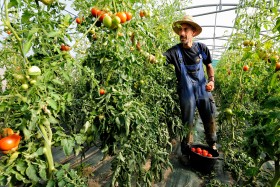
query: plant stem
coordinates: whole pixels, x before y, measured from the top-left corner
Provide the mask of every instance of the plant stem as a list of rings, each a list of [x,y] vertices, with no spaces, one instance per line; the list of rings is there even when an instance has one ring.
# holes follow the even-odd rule
[[[22,40],[18,35],[17,33],[12,26],[10,22],[8,11],[8,5],[7,0],[5,0],[5,14],[6,20],[3,20],[3,23],[6,24],[4,25],[8,27],[15,36],[18,41],[21,54],[23,57],[26,63],[27,61],[28,63],[28,59],[25,56],[23,49]]]
[[[46,125],[49,127],[47,127],[49,134],[49,138],[48,135],[48,134],[45,128],[41,123],[39,126],[39,127],[43,135],[44,139],[44,147],[45,149],[44,153],[47,159],[48,165],[48,176],[51,177],[52,175],[53,170],[55,170],[53,158],[52,154],[51,145],[51,139],[50,137],[52,137],[52,132],[49,132],[49,128],[50,129],[49,125]]]
[[[90,27],[83,35],[80,39],[76,41],[76,43],[71,47],[74,48],[78,45],[78,43],[91,31],[89,30],[93,30],[92,29],[95,25],[97,21],[98,21],[100,16],[95,20],[95,21]]]
[[[116,0],[111,1],[113,2],[113,4],[115,12],[117,12],[115,1]]]

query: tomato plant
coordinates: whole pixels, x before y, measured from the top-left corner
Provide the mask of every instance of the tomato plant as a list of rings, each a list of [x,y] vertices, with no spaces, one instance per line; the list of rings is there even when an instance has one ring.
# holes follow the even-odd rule
[[[237,11],[242,14],[236,20],[236,27],[239,31],[234,35],[234,39],[230,40],[230,50],[226,51],[217,66],[216,77],[217,94],[219,98],[220,110],[225,111],[220,113],[218,119],[221,129],[221,137],[223,150],[227,159],[226,166],[236,177],[238,181],[244,184],[256,185],[262,183],[266,186],[275,186],[279,183],[280,177],[279,164],[279,154],[277,150],[279,147],[279,141],[271,137],[278,137],[280,133],[275,130],[279,127],[278,123],[280,119],[274,112],[278,113],[279,109],[274,108],[278,105],[279,95],[279,73],[276,69],[275,65],[277,57],[279,53],[279,38],[276,37],[279,33],[274,23],[266,20],[271,17],[274,17],[274,12],[279,17],[279,13],[274,11],[275,7],[271,6],[269,11],[261,2],[258,2],[259,10],[253,14],[260,19],[253,19],[245,13],[241,13],[245,9],[241,8]],[[269,29],[275,29],[274,37],[258,36],[258,28],[262,28],[264,25]],[[261,167],[269,162],[275,163],[275,170],[267,175]],[[253,2],[247,2],[244,6],[251,6]],[[249,71],[250,68],[250,74],[242,72]],[[226,74],[229,69],[231,74]]]

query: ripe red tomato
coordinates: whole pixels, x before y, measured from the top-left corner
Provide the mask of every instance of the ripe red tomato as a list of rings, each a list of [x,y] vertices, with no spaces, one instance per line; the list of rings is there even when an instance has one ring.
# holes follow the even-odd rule
[[[280,70],[280,62],[277,62],[276,65],[275,69],[276,71]]]
[[[67,45],[65,45],[64,49],[65,47],[65,51],[69,51],[71,48]]]
[[[142,9],[139,14],[141,16],[139,17],[144,17],[145,15],[144,11]]]
[[[206,157],[208,155],[208,151],[206,150],[202,150],[202,155]]]
[[[193,147],[192,146],[191,151],[196,152],[196,148]]]
[[[125,12],[127,19],[126,17],[126,21],[128,21],[132,19],[132,13],[128,12]]]
[[[19,145],[21,137],[17,134],[13,134],[11,135],[1,139],[0,142],[0,150],[5,151],[11,150],[13,148]]]
[[[94,8],[91,9],[91,12],[92,16],[97,17],[100,15],[101,10],[99,10],[99,9],[94,7]]]
[[[108,15],[109,17],[109,14],[102,11],[101,10],[99,17],[100,15],[99,20],[99,21],[103,22],[104,17]]]
[[[206,91],[208,91],[208,92],[212,90],[212,86],[208,84],[206,86]]]
[[[60,48],[61,51],[66,51],[65,45],[63,43]]]
[[[121,19],[121,23],[125,23],[127,19],[126,13],[124,12],[119,12],[115,15],[117,16]]]
[[[82,22],[80,18],[76,18],[76,22],[77,24],[81,24]]]
[[[208,157],[212,157],[212,154],[208,153],[207,156]]]
[[[104,89],[101,88],[99,92],[101,94],[99,95],[104,95],[106,93]]]
[[[202,149],[198,147],[197,149],[196,147],[196,153],[201,154],[202,154]]]
[[[249,66],[248,65],[244,65],[243,67],[243,71],[248,71],[249,70]]]

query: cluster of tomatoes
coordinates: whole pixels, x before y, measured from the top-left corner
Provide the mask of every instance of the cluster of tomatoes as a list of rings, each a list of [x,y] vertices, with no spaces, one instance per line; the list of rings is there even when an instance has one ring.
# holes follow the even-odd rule
[[[4,128],[0,136],[0,149],[4,155],[5,154],[11,153],[17,150],[18,148],[19,142],[20,144],[21,137],[18,133],[14,133],[14,131],[10,128]]]
[[[206,150],[199,147],[195,148],[196,147],[192,147],[191,150],[192,151],[205,157],[212,157],[212,154],[211,154]]]
[[[70,46],[62,44],[60,48],[61,51],[69,51],[71,49]]]
[[[106,9],[102,10],[96,7],[92,7],[94,8],[91,8],[91,15],[96,18],[98,18],[98,21],[102,23],[107,27],[112,29],[116,29],[121,27],[121,23],[122,24],[132,19],[132,13],[124,11],[121,11],[114,14],[108,9]],[[84,19],[78,18],[76,18],[76,22],[77,24],[81,24],[83,20]]]

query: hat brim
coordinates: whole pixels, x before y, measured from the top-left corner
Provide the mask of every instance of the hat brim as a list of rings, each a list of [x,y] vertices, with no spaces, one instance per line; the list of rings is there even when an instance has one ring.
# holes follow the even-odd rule
[[[177,21],[173,23],[172,27],[174,32],[179,35],[180,28],[178,28],[182,25],[181,24],[185,23],[190,25],[194,27],[195,29],[195,31],[194,36],[195,36],[199,35],[202,31],[202,29],[197,23],[190,21]]]

